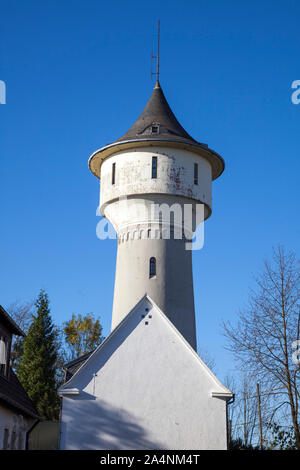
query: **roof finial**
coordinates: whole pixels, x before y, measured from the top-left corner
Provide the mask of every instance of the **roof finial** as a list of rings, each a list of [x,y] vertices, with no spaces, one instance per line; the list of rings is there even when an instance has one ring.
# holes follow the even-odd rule
[[[159,84],[159,49],[160,33],[160,20],[158,20],[158,35],[157,52],[157,81]]]
[[[157,77],[155,88],[159,88],[160,87],[159,80],[159,61],[160,57],[159,55],[160,37],[160,20],[158,20],[158,24],[157,43],[157,55],[155,56],[151,55],[151,79],[153,75],[156,75]],[[152,72],[152,59],[153,59],[156,58],[157,60],[157,70],[156,72]]]

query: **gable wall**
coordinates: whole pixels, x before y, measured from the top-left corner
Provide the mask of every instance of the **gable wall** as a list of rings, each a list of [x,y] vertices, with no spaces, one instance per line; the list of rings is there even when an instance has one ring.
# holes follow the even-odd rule
[[[145,303],[130,317],[126,323],[102,350],[92,356],[85,367],[71,380],[70,387],[79,387],[80,395],[63,397],[61,437],[61,448],[68,449],[226,449],[226,406],[225,401],[211,397],[211,392],[218,388],[212,377],[203,367],[175,330],[158,311],[153,308],[143,320],[140,315],[145,314]]]

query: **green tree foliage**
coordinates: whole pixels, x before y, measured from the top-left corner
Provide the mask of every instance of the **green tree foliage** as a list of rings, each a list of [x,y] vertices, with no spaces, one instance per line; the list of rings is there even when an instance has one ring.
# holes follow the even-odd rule
[[[71,320],[65,323],[63,328],[64,338],[68,351],[68,358],[72,360],[95,349],[103,340],[102,333],[102,327],[99,319],[95,319],[93,314],[89,313],[84,316],[80,314],[77,315],[73,314]]]
[[[33,319],[24,342],[24,351],[17,370],[18,377],[24,388],[34,404],[40,416],[44,419],[57,419],[59,412],[59,399],[56,392],[56,381],[57,343],[57,333],[51,319],[49,305],[48,297],[45,291],[41,290],[35,305],[37,310],[35,315],[33,315]]]

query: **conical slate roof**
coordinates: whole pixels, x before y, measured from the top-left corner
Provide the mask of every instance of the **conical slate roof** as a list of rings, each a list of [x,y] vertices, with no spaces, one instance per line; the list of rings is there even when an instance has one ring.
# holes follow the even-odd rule
[[[177,120],[165,97],[159,82],[158,81],[146,106],[137,120],[132,126],[129,131],[115,142],[119,142],[140,139],[168,139],[177,140],[198,144],[184,129]],[[157,132],[153,133],[153,126],[155,126]]]
[[[89,160],[89,167],[93,174],[100,178],[102,162],[108,157],[120,150],[127,150],[133,148],[139,148],[147,146],[159,146],[163,145],[169,147],[185,149],[200,155],[211,163],[212,170],[212,180],[220,176],[224,169],[225,165],[223,158],[205,144],[199,142],[192,138],[179,123],[169,105],[165,97],[159,82],[157,82],[150,98],[146,106],[137,120],[128,131],[117,140],[101,148],[92,154]]]

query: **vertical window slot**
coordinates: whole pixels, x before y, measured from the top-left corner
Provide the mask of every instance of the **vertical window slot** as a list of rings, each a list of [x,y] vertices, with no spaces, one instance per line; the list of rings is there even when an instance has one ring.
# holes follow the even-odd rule
[[[155,179],[157,178],[157,158],[158,157],[154,156],[152,158],[152,178]]]
[[[115,183],[115,175],[116,167],[116,163],[113,163],[112,166],[112,185],[116,184]]]
[[[155,257],[151,257],[150,259],[149,272],[149,278],[151,278],[155,276],[156,276],[156,259]]]
[[[198,163],[194,163],[194,184],[197,185],[198,185]]]

